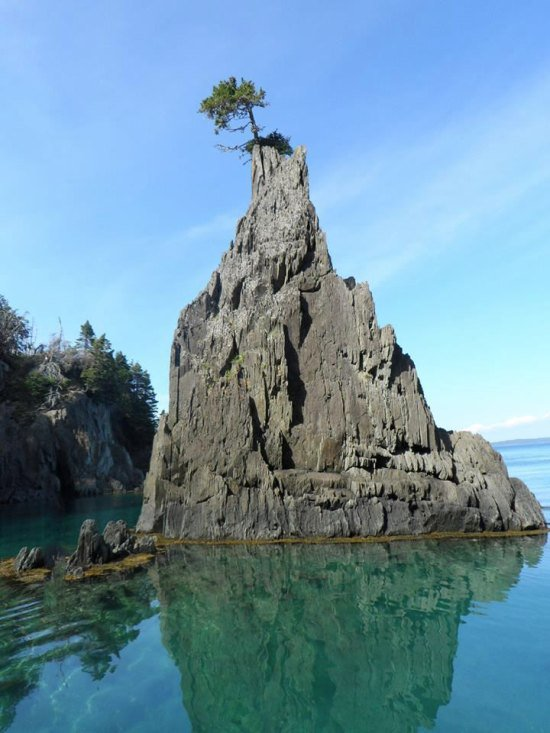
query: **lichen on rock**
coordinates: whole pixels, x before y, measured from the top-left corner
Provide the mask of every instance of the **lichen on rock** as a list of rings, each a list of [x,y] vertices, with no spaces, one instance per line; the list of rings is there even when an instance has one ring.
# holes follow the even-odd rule
[[[159,422],[138,530],[163,532],[166,536],[199,539],[274,539],[288,537],[335,537],[540,529],[546,525],[539,504],[523,483],[509,477],[502,459],[481,436],[444,431],[436,426],[411,358],[400,349],[391,326],[379,327],[369,286],[338,276],[332,266],[325,239],[309,196],[308,175],[304,148],[298,148],[291,159],[283,159],[274,149],[263,147],[252,151],[252,203],[238,224],[235,238],[205,290],[180,314],[171,354],[169,411]]]

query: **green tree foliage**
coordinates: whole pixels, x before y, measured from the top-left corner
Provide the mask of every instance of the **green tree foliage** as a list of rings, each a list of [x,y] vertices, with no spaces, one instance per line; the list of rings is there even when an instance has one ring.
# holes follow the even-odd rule
[[[137,430],[136,438],[143,442],[147,442],[152,439],[156,427],[157,415],[157,401],[155,393],[151,383],[150,376],[147,371],[143,369],[139,363],[131,363],[130,368],[131,377],[129,386],[130,388],[130,418],[136,426]]]
[[[113,355],[113,350],[110,342],[103,333],[100,337],[95,338],[89,350],[89,361],[87,366],[83,370],[81,375],[86,391],[100,401],[112,402],[116,398],[117,390],[115,361]]]
[[[87,319],[85,323],[81,325],[79,338],[77,339],[76,344],[77,348],[80,348],[86,351],[90,350],[92,346],[95,339],[95,333],[93,328]]]
[[[27,392],[31,402],[37,405],[44,404],[52,390],[56,390],[59,386],[58,382],[52,377],[35,370],[32,370],[25,378],[23,383],[25,391]]]
[[[27,319],[23,316],[19,315],[14,309],[10,307],[5,297],[0,294],[0,360],[6,360],[24,351],[29,342],[30,336],[30,328]]]
[[[276,130],[265,136],[261,136],[256,140],[252,139],[245,143],[243,147],[246,152],[251,155],[254,145],[273,147],[282,155],[289,156],[293,154],[293,148],[290,146],[289,139]]]
[[[9,399],[20,415],[33,420],[37,410],[56,407],[73,392],[85,391],[94,400],[107,406],[111,413],[111,422],[119,442],[125,446],[137,466],[146,469],[157,422],[157,401],[149,374],[139,364],[129,361],[121,351],[115,352],[105,333],[97,337],[89,320],[82,324],[78,338],[72,346],[63,339],[62,328],[47,346],[41,345],[31,348],[31,334],[27,320],[10,307],[5,298],[0,295],[0,399]]]
[[[217,145],[224,151],[235,150],[245,154],[251,154],[254,145],[275,147],[282,155],[292,155],[292,148],[290,144],[290,138],[283,135],[276,130],[265,136],[259,135],[263,129],[257,124],[254,113],[254,108],[265,108],[268,104],[265,99],[265,91],[261,88],[257,91],[254,82],[242,79],[239,84],[234,76],[215,85],[210,96],[202,100],[198,111],[214,121],[215,134],[225,131],[230,132],[245,132],[250,129],[253,137],[244,143],[233,146]]]
[[[133,456],[147,454],[143,461],[146,467],[150,446],[156,429],[157,415],[157,401],[148,372],[143,369],[139,363],[129,362],[121,351],[114,353],[110,342],[103,333],[92,341],[90,349],[86,352],[88,365],[83,369],[81,377],[86,390],[96,401],[106,403],[111,407],[118,422],[118,438],[129,449]]]

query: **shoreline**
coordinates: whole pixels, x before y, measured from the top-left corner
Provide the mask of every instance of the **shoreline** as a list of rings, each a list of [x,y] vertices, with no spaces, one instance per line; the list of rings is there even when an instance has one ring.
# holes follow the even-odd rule
[[[235,539],[231,538],[209,539],[170,538],[158,533],[142,533],[157,537],[157,548],[161,550],[167,547],[177,545],[260,545],[289,544],[341,544],[345,543],[360,544],[385,543],[394,542],[432,540],[483,539],[511,538],[541,535],[550,533],[550,527],[540,529],[472,532],[438,532],[413,535],[375,535],[363,537],[358,536],[346,537],[326,537],[322,536],[302,537],[292,537],[256,539]]]
[[[364,537],[291,537],[272,539],[204,539],[170,538],[158,533],[139,533],[139,536],[153,536],[156,540],[157,554],[164,554],[170,547],[179,546],[241,546],[350,544],[371,544],[439,540],[439,541],[506,539],[545,535],[550,532],[550,527],[540,529],[475,532],[466,533],[454,532],[438,532],[415,535],[380,535]],[[72,582],[94,578],[100,578],[115,574],[133,571],[147,566],[155,559],[156,555],[145,553],[141,553],[108,563],[94,565],[85,570],[81,576],[63,575],[63,581]],[[55,568],[38,568],[25,571],[19,574],[14,569],[14,557],[0,559],[0,579],[23,584],[42,583],[51,578]]]

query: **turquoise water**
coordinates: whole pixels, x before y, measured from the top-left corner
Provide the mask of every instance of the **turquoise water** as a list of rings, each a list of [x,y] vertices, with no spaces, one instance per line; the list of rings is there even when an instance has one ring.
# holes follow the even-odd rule
[[[39,507],[32,509],[18,506],[0,507],[0,557],[14,556],[22,546],[58,547],[69,553],[75,548],[81,523],[88,517],[95,518],[101,530],[111,518],[123,519],[131,526],[135,526],[141,506],[142,495],[134,493],[128,493],[80,498],[72,501],[64,511],[55,508],[47,509]]]
[[[517,476],[523,480],[535,494],[541,503],[547,514],[550,510],[550,438],[533,441],[529,441],[514,443],[496,443],[495,447],[503,456],[511,476]]]
[[[0,730],[73,732],[159,731],[172,730],[210,733],[238,731],[377,733],[496,731],[550,731],[550,697],[546,692],[550,673],[550,555],[545,537],[513,539],[400,542],[391,544],[198,547],[176,548],[149,568],[127,578],[68,585],[57,579],[36,588],[0,584]],[[535,491],[550,493],[550,445],[531,451],[531,444],[502,451],[517,476],[536,479]]]

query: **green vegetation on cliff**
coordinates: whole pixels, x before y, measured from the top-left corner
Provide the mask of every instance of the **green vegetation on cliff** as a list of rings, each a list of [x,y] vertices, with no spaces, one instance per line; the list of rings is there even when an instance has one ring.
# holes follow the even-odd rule
[[[0,295],[0,403],[12,403],[20,420],[33,419],[37,412],[60,408],[71,393],[83,392],[94,401],[109,408],[113,429],[117,439],[127,450],[136,466],[146,471],[157,421],[157,400],[148,373],[139,363],[131,361],[120,351],[115,352],[105,333],[97,337],[88,320],[82,325],[79,336],[74,345],[64,340],[61,330],[47,345],[34,343],[32,331],[27,318],[12,308],[4,297]]]

